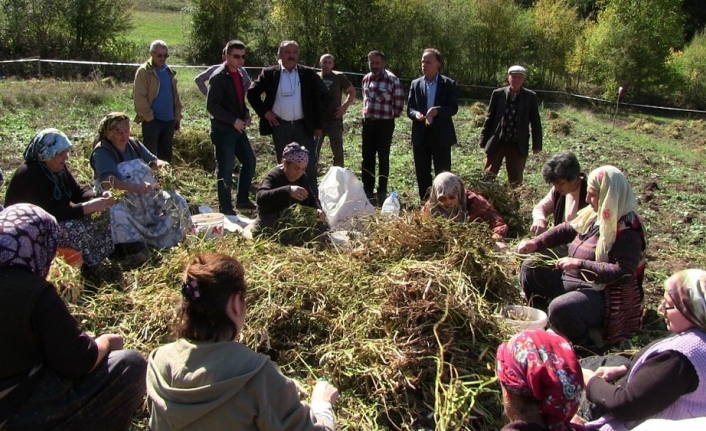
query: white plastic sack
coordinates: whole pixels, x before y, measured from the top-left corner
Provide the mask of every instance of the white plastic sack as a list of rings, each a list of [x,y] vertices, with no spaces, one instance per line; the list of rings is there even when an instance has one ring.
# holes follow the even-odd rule
[[[353,173],[349,170],[344,168],[332,166],[326,174],[319,185],[319,199],[332,231],[343,230],[354,230],[355,221],[374,212],[374,208],[368,200],[361,184]]]

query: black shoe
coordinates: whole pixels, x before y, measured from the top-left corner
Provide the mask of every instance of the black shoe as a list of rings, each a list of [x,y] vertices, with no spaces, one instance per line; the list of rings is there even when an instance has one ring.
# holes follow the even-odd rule
[[[257,205],[251,201],[249,199],[248,201],[236,203],[236,209],[241,210],[257,210]]]
[[[365,192],[366,196],[366,197],[372,206],[376,206],[377,204],[377,200],[374,193],[370,192]]]
[[[237,216],[237,213],[232,209],[220,209],[219,212],[227,216]]]

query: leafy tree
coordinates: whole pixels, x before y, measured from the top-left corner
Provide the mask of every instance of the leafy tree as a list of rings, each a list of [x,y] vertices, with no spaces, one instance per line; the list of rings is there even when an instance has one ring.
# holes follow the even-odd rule
[[[581,27],[579,22],[576,8],[570,6],[567,0],[539,0],[532,10],[532,22],[531,39],[534,49],[532,61],[533,71],[533,77],[532,82],[543,87],[556,87],[562,81],[567,81],[567,60],[575,45],[575,36]]]
[[[189,34],[189,45],[185,52],[187,57],[191,62],[212,64],[220,61],[222,50],[228,40],[240,38],[247,44],[246,32],[250,29],[250,13],[254,4],[253,0],[193,0],[191,30]]]
[[[685,48],[683,52],[674,52],[670,63],[673,65],[683,80],[683,93],[681,100],[698,109],[706,109],[706,82],[703,77],[706,76],[706,32],[702,32],[697,34],[689,44]]]
[[[670,53],[670,48],[682,46],[683,40],[681,22],[683,16],[681,12],[681,0],[610,0],[603,11],[599,12],[597,25],[591,36],[589,62],[593,68],[591,79],[594,83],[603,84],[607,97],[613,97],[619,86],[625,86],[633,97],[653,98],[660,93],[660,88],[670,81],[670,71],[665,62]]]
[[[97,57],[100,53],[101,47],[115,41],[120,35],[133,28],[132,21],[132,14],[133,0],[122,0],[118,2],[111,0],[67,0],[63,5],[63,16],[65,32],[71,41],[71,54],[80,58],[88,58]]]

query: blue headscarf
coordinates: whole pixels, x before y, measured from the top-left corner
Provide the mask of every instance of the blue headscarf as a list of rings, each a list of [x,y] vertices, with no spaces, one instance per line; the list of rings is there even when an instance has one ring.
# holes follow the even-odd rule
[[[51,159],[64,150],[68,150],[74,147],[67,136],[57,129],[51,128],[47,128],[37,132],[26,148],[23,155],[26,162],[35,162],[41,167],[45,174],[54,184],[53,196],[57,201],[61,200],[62,195],[71,198],[71,192],[66,185],[65,176],[65,172],[55,173],[49,171],[44,162]]]

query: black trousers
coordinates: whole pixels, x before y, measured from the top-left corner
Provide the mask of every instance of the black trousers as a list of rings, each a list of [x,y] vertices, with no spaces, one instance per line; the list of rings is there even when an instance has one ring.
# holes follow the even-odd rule
[[[386,194],[390,167],[390,151],[392,138],[395,126],[394,119],[373,120],[367,119],[363,119],[362,140],[362,172],[361,176],[364,190],[368,196],[372,195],[375,187],[375,174],[376,154],[379,161],[378,194]]]
[[[439,146],[431,129],[427,128],[424,134],[422,142],[418,145],[413,147],[415,169],[420,199],[425,202],[429,197],[433,181],[431,171],[433,162],[435,175],[451,170],[451,147],[443,147]]]

